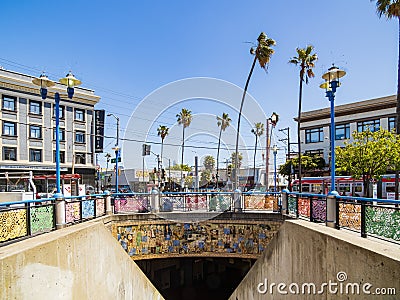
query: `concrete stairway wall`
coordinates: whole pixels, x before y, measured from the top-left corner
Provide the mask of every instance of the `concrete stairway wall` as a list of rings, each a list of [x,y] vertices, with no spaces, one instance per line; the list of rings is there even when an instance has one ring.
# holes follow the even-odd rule
[[[370,238],[366,239],[360,237],[355,233],[343,230],[338,230],[305,221],[295,220],[297,221],[286,221],[272,240],[267,248],[231,296],[229,300],[282,299],[395,299],[400,298],[400,245],[390,243]],[[396,288],[396,295],[378,296],[376,288]],[[316,295],[309,295],[307,285],[302,295],[302,283],[314,283],[316,287]],[[349,283],[354,283],[360,287],[360,295],[352,294],[353,290]],[[335,294],[335,285],[321,287],[323,283],[328,283],[337,284],[337,290]],[[372,294],[370,295],[363,293],[363,287]],[[295,282],[300,288],[297,294],[296,285],[289,286]],[[372,285],[369,289],[367,283]],[[279,283],[281,292],[278,291]]]
[[[84,223],[36,237],[0,248],[0,299],[130,299],[164,299],[160,294],[137,266],[124,251],[100,220]]]

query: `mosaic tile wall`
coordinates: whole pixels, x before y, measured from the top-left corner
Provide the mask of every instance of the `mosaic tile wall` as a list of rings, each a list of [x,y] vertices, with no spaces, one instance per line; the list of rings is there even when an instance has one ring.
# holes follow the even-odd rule
[[[248,254],[254,256],[258,256],[265,248],[279,228],[282,223],[276,222],[270,222],[263,224],[254,224],[210,223],[171,223],[161,222],[150,224],[134,224],[121,226],[117,224],[113,224],[113,234],[127,253],[134,259],[139,259],[146,255],[169,254],[176,254],[211,253],[228,255],[231,254]]]

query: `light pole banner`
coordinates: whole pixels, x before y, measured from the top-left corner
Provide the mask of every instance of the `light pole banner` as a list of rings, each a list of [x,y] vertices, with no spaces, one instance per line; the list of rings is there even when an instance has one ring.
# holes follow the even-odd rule
[[[104,142],[104,124],[105,114],[105,110],[95,110],[95,153],[101,153],[103,152]]]

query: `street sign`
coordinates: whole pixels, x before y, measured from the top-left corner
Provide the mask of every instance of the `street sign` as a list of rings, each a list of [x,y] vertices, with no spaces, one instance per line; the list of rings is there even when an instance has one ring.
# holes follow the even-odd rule
[[[116,159],[114,158],[112,158],[111,161],[111,163],[116,163]],[[118,157],[118,162],[121,162],[121,157]]]

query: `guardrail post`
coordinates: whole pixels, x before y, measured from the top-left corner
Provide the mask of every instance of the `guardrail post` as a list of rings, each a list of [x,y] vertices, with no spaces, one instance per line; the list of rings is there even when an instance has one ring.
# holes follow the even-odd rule
[[[326,222],[326,226],[333,228],[337,227],[336,226],[336,200],[337,202],[336,196],[339,194],[335,191],[330,191],[327,196],[327,200],[326,215],[327,215]]]
[[[107,190],[103,193],[105,194],[106,208],[106,215],[112,215],[113,213],[113,209],[112,205],[111,196],[110,192]]]
[[[151,212],[155,212],[155,213],[159,212],[160,205],[159,201],[160,199],[158,190],[153,189],[151,192],[151,200],[150,204],[151,208]]]
[[[242,205],[241,200],[242,193],[240,189],[236,189],[234,192],[233,196],[234,208],[234,212],[242,212]]]
[[[289,190],[287,189],[283,189],[281,193],[282,205],[282,207],[281,214],[286,215],[289,213],[288,210],[288,196]]]
[[[367,237],[366,226],[366,204],[363,200],[361,203],[361,237],[365,238]]]
[[[56,193],[53,197],[55,198],[55,202],[56,222],[56,229],[66,228],[66,205],[64,196],[60,193]]]

